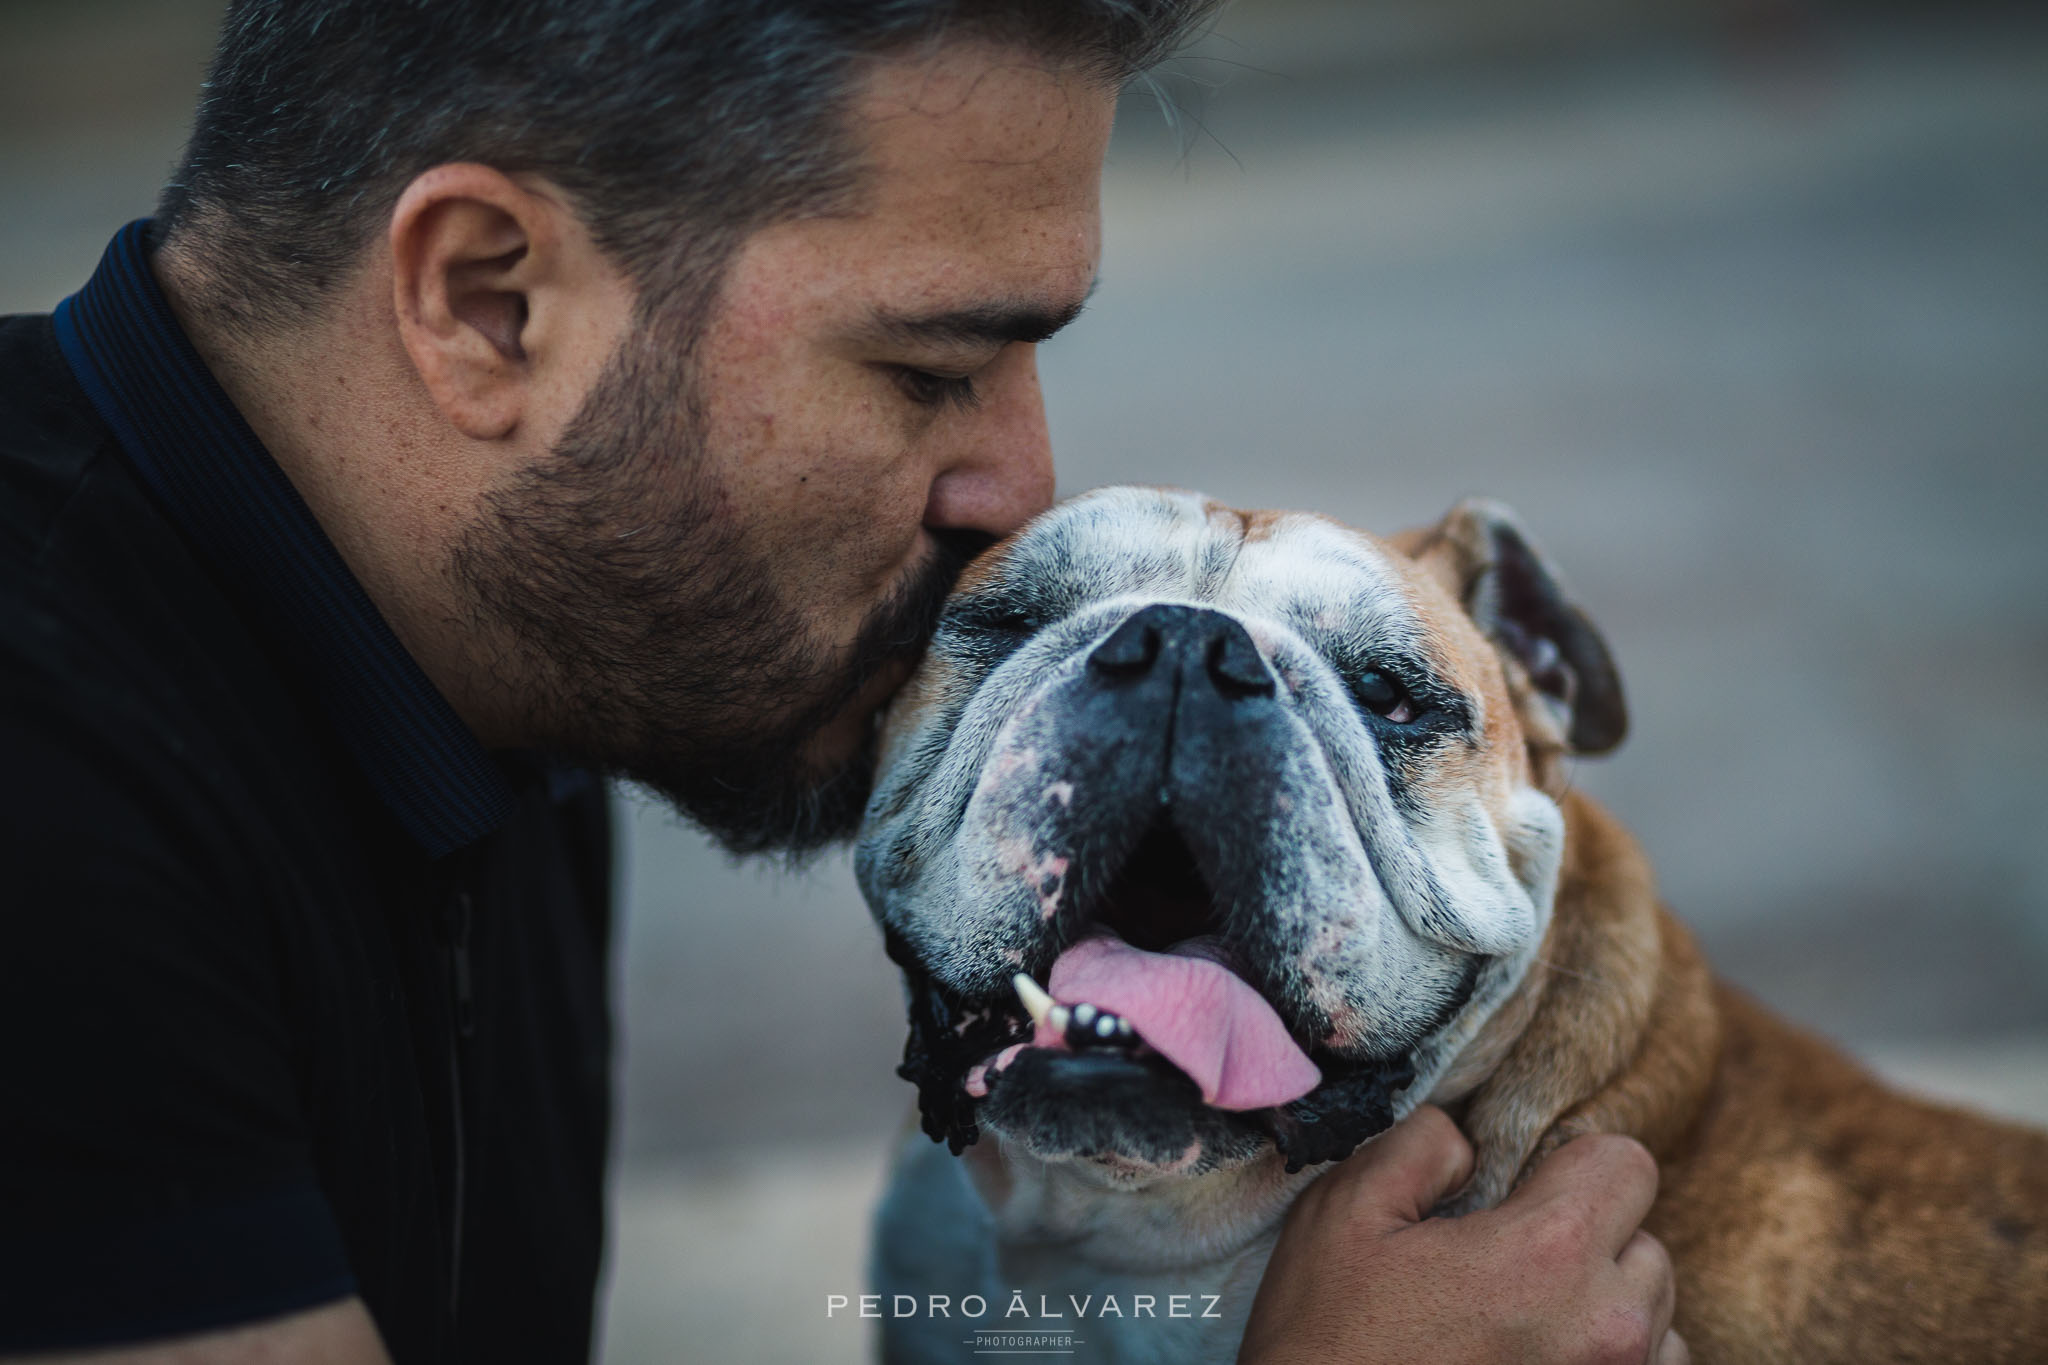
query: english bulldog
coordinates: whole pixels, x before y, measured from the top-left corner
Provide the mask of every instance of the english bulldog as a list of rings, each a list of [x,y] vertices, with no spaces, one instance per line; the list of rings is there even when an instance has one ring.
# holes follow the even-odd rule
[[[1236,511],[1186,492],[1113,487],[1059,505],[970,567],[884,730],[882,766],[856,853],[858,879],[907,985],[911,1029],[900,1073],[918,1086],[922,1134],[908,1136],[879,1214],[873,1265],[888,1360],[960,1361],[992,1332],[1061,1334],[1079,1359],[1229,1361],[1288,1203],[1320,1173],[1426,1100],[1449,1108],[1476,1147],[1477,1171],[1445,1215],[1493,1205],[1560,1143],[1595,1130],[1635,1135],[1659,1158],[1663,1184],[1647,1225],[1670,1249],[1679,1278],[1676,1325],[1699,1362],[2048,1361],[2048,1135],[1911,1100],[1714,980],[1685,929],[1660,906],[1646,859],[1624,829],[1567,781],[1566,758],[1611,750],[1627,728],[1622,691],[1606,645],[1507,508],[1470,500],[1432,528],[1383,540],[1311,514]]]

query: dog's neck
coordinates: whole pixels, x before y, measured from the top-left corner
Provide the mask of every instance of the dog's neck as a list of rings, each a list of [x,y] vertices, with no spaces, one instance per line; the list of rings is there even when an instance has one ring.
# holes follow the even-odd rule
[[[1675,1146],[1699,1115],[1719,1050],[1720,1027],[1708,968],[1686,930],[1658,902],[1651,865],[1630,834],[1589,796],[1570,790],[1558,798],[1566,814],[1567,841],[1551,923],[1529,972],[1448,1074],[1439,1098],[1462,1100],[1456,1116],[1476,1149],[1476,1174],[1451,1207],[1460,1212],[1496,1205],[1530,1167],[1560,1143],[1587,1132],[1616,1132],[1637,1136],[1661,1159]]]

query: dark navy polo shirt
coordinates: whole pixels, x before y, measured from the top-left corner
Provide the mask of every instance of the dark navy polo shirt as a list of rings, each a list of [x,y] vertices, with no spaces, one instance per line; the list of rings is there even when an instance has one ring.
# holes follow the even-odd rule
[[[397,1362],[585,1360],[601,1249],[610,1047],[607,979],[611,846],[602,784],[529,755],[487,753],[417,666],[177,326],[150,270],[147,223],[119,233],[90,282],[55,313],[0,321],[0,1353],[110,1345],[245,1323],[360,1295]]]

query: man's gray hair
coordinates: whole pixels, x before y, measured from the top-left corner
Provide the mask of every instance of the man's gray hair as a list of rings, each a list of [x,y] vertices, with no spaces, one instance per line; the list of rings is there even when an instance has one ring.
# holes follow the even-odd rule
[[[1215,9],[1214,0],[231,0],[186,153],[158,208],[158,230],[208,276],[210,301],[258,331],[292,324],[332,295],[413,177],[436,164],[466,160],[543,176],[569,193],[600,246],[641,286],[643,318],[703,303],[735,246],[757,227],[831,207],[857,178],[843,116],[862,60],[957,36],[1016,43],[1096,79],[1121,84],[1168,55]]]

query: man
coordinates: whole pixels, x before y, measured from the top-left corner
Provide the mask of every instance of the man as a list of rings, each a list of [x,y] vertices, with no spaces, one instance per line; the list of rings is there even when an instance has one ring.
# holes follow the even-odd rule
[[[653,0],[235,0],[186,156],[153,223],[130,225],[58,314],[0,325],[0,670],[10,782],[4,847],[15,885],[0,916],[0,1070],[10,1087],[0,1145],[0,1352],[114,1350],[114,1360],[562,1361],[586,1356],[599,1251],[608,1094],[607,837],[597,770],[646,781],[738,851],[812,847],[850,832],[868,783],[874,716],[906,675],[961,564],[1049,501],[1053,479],[1032,348],[1079,313],[1097,267],[1099,171],[1119,85],[1170,49],[1205,6],[1146,0],[657,3]],[[1655,1170],[1631,1143],[1576,1144],[1503,1210],[1455,1224],[1422,1220],[1470,1159],[1453,1127],[1427,1111],[1304,1199],[1263,1293],[1247,1358],[1647,1359],[1669,1323],[1669,1266],[1636,1228]]]

